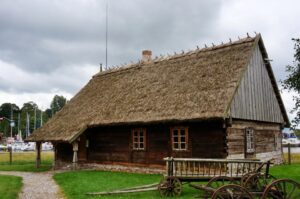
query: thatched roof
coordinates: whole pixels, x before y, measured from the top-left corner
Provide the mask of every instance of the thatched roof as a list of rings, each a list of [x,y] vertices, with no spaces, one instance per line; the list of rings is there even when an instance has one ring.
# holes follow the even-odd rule
[[[253,38],[249,37],[238,41],[220,45],[209,48],[199,49],[185,53],[178,54],[164,58],[158,58],[148,62],[139,62],[129,66],[102,72],[93,76],[89,83],[76,94],[65,107],[43,126],[35,131],[28,139],[32,141],[72,141],[79,135],[89,127],[101,125],[162,122],[171,121],[185,121],[192,120],[221,119],[227,117],[228,109],[237,86],[248,63],[254,48],[261,39],[259,35]]]

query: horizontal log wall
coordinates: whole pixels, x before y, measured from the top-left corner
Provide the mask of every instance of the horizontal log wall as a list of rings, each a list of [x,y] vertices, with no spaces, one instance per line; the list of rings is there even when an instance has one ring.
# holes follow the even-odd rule
[[[89,144],[87,151],[87,162],[112,163],[127,163],[139,165],[165,165],[163,158],[172,156],[175,157],[187,158],[191,157],[198,158],[226,158],[225,130],[222,127],[222,122],[207,122],[205,123],[166,124],[162,125],[136,126],[125,126],[101,127],[90,129],[85,133]],[[184,151],[176,151],[172,150],[170,128],[176,126],[188,126],[188,150]],[[134,128],[146,128],[146,139],[147,141],[145,150],[132,150],[132,139],[131,130]],[[84,157],[81,151],[79,146],[79,152],[80,156]]]
[[[234,120],[231,127],[227,127],[227,140],[228,154],[228,158],[256,158],[264,160],[267,159],[274,158],[276,163],[282,162],[281,153],[281,129],[279,124],[266,123],[262,122],[253,122],[238,120]],[[245,151],[245,128],[254,128],[255,150],[254,154],[247,154]],[[276,135],[278,139],[275,138]]]

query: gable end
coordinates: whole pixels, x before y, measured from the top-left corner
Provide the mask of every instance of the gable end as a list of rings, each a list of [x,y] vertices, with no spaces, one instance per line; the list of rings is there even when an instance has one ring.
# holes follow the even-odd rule
[[[256,45],[249,63],[235,95],[231,104],[230,111],[232,118],[240,119],[261,121],[285,124],[285,117],[283,112],[280,107],[278,97],[277,98],[276,93],[277,86],[274,86],[271,79],[264,60],[262,54],[261,50],[258,45]]]

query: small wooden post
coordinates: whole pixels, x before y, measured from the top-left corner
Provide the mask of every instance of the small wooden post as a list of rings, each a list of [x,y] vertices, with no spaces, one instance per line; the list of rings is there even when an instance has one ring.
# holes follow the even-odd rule
[[[291,147],[289,142],[288,145],[288,164],[291,165]]]
[[[40,168],[41,160],[41,142],[36,142],[36,168]]]
[[[79,142],[75,141],[72,143],[73,147],[73,158],[72,165],[73,163],[72,167],[73,165],[73,170],[76,170],[78,161],[78,154],[77,156],[78,148],[78,143]]]

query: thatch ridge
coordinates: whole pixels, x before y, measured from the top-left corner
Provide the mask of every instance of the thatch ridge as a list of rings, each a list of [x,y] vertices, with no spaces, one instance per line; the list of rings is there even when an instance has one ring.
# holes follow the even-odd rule
[[[145,62],[141,60],[139,60],[136,62],[131,63],[123,65],[119,65],[110,67],[106,70],[101,72],[99,72],[92,77],[95,77],[100,75],[104,75],[108,74],[125,70],[128,70],[132,68],[139,67],[142,65],[160,62],[161,61],[169,60],[191,55],[200,52],[210,51],[219,49],[229,47],[243,43],[252,42],[256,37],[256,40],[261,37],[260,34],[259,34],[254,37],[246,36],[248,37],[238,39],[238,40],[232,42],[231,40],[227,43],[222,43],[218,45],[214,45],[210,47],[199,48],[199,46],[197,46],[197,48],[193,50],[189,50],[185,52],[183,50],[179,53],[176,52],[175,51],[173,55],[161,55],[160,57],[156,56],[154,59]]]
[[[119,124],[147,124],[155,122],[186,121],[197,121],[215,119],[224,119],[226,116],[225,111],[228,106],[250,57],[256,40],[259,36],[254,37],[250,37],[208,48],[197,49],[180,54],[154,59],[148,62],[139,62],[99,73],[93,76],[89,83],[84,87],[66,104],[64,108],[42,127],[37,130],[27,139],[33,141],[66,141],[71,142],[86,129],[93,126]]]

